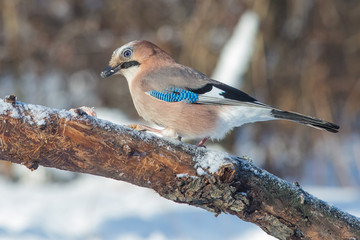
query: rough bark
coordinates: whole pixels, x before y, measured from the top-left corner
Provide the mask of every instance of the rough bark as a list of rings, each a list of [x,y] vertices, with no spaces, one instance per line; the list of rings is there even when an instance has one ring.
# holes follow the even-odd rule
[[[241,219],[256,224],[269,234],[280,239],[360,239],[360,220],[327,204],[306,192],[298,185],[291,184],[255,166],[245,159],[189,145],[178,141],[159,138],[145,132],[141,132],[84,114],[49,108],[17,102],[14,97],[8,97],[4,100],[0,99],[0,159],[25,165],[34,171],[39,165],[70,171],[92,174],[124,181],[140,186],[153,189],[163,197],[179,203],[184,203],[203,208],[216,214],[225,213],[236,215]]]

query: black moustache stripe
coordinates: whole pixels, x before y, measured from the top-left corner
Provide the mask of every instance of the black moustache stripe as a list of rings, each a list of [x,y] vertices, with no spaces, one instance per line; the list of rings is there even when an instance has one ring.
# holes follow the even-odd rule
[[[128,61],[130,62],[125,62],[121,64],[121,68],[124,69],[131,68],[129,67],[135,66],[139,66],[140,64],[139,62],[135,61]]]

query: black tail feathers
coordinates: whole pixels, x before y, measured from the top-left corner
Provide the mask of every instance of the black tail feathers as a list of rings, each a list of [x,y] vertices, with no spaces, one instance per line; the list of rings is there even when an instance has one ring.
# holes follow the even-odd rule
[[[323,130],[326,130],[330,132],[337,133],[340,127],[338,125],[328,122],[312,117],[302,115],[297,113],[285,111],[274,109],[272,109],[271,114],[276,118],[289,120],[297,122],[306,125]]]

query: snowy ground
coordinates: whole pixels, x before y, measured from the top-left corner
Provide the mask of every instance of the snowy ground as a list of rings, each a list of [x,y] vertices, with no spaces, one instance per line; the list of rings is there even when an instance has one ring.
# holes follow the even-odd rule
[[[186,205],[177,204],[162,198],[151,190],[131,185],[126,183],[100,177],[87,175],[83,175],[75,180],[67,183],[46,183],[38,181],[24,179],[22,183],[13,183],[0,179],[0,239],[109,239],[136,240],[149,239],[153,240],[176,239],[275,239],[262,232],[259,228],[252,224],[244,222],[234,216],[222,214],[218,218],[204,210]],[[311,187],[306,189],[318,197],[328,201],[341,209],[360,217],[360,191],[355,189],[318,188]],[[31,175],[42,175],[41,168],[39,172],[35,171]]]

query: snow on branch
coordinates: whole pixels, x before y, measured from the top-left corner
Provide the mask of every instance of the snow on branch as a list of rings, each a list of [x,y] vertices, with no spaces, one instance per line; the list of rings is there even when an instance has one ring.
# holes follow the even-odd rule
[[[242,219],[256,224],[269,234],[281,239],[360,239],[360,219],[330,206],[304,191],[300,186],[291,184],[255,166],[249,161],[228,154],[195,147],[178,141],[160,138],[145,132],[138,131],[87,115],[84,111],[72,111],[60,110],[18,102],[13,95],[4,100],[0,99],[0,159],[25,165],[34,171],[39,165],[71,171],[97,175],[124,181],[154,190],[163,197],[179,203],[184,203],[203,208],[216,214],[227,213],[235,215]]]

